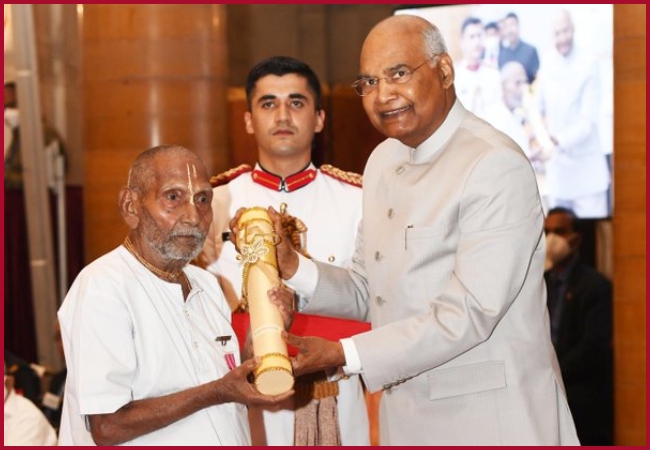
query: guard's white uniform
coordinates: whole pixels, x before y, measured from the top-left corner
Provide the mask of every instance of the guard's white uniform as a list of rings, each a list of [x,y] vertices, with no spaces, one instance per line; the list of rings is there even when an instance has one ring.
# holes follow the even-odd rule
[[[239,208],[257,206],[265,207],[272,206],[279,211],[281,203],[287,204],[287,213],[301,220],[307,226],[306,239],[303,243],[304,248],[314,259],[340,266],[348,266],[352,256],[358,227],[361,217],[361,188],[336,178],[337,174],[329,174],[311,165],[301,172],[288,177],[283,181],[266,172],[258,164],[252,172],[250,167],[242,166],[232,171],[219,181],[228,183],[214,188],[213,210],[214,219],[202,256],[208,270],[218,276],[232,306],[236,304],[241,294],[242,268],[236,259],[237,254],[234,245],[229,241],[223,242],[222,233],[229,231],[229,222]],[[355,376],[347,380],[339,380],[338,411],[342,445],[369,445],[369,428],[364,396],[359,378]],[[294,427],[294,415],[290,403],[289,408],[264,412],[264,425],[266,429],[266,444],[271,445],[293,445]],[[255,422],[255,415],[251,414],[251,432],[254,445],[262,445],[263,433],[258,434],[256,428],[262,425]],[[338,178],[346,178],[344,173]]]

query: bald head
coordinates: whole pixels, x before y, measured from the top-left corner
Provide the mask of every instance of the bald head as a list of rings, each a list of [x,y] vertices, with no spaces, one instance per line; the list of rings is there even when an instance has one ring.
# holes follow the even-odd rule
[[[387,42],[397,42],[401,45],[415,45],[420,47],[427,58],[447,51],[443,38],[438,28],[428,21],[420,17],[411,15],[396,15],[388,18],[380,22],[371,29],[364,42],[361,52],[362,58],[364,53],[375,44],[382,45]]]
[[[191,162],[193,166],[193,170],[199,171],[208,178],[208,171],[203,162],[197,155],[186,148],[178,145],[160,145],[149,149],[139,154],[133,163],[129,171],[127,186],[134,191],[142,195],[150,188],[154,181],[159,178],[158,167],[157,163],[159,159],[168,159],[176,161],[184,161]]]
[[[502,82],[506,82],[506,81],[519,78],[523,75],[525,77],[526,75],[525,70],[522,64],[517,61],[509,61],[508,63],[504,64],[500,71],[501,77]]]
[[[557,51],[564,57],[568,56],[573,48],[574,42],[574,25],[570,13],[565,9],[561,9],[555,14],[553,25],[554,41]]]
[[[524,92],[528,84],[526,71],[522,64],[516,61],[511,61],[505,64],[504,64],[500,71],[502,86],[503,100],[509,110],[513,111],[522,105]]]

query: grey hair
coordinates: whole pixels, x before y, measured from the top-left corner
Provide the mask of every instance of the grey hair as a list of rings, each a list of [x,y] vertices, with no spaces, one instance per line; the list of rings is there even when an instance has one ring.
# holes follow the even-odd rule
[[[424,45],[424,49],[428,57],[431,58],[440,54],[447,52],[447,48],[442,35],[439,29],[435,25],[431,24],[425,28],[422,32],[422,36]]]

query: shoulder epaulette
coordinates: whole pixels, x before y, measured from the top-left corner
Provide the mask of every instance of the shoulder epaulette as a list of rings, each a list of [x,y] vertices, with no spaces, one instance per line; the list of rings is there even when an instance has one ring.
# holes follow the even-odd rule
[[[325,164],[320,166],[320,171],[324,174],[343,182],[357,187],[362,187],[362,175],[352,172],[344,171],[329,164]]]
[[[251,166],[246,164],[242,164],[235,168],[230,169],[222,173],[215,175],[210,178],[210,182],[213,188],[219,186],[226,184],[239,176],[244,173],[251,172],[252,170]]]

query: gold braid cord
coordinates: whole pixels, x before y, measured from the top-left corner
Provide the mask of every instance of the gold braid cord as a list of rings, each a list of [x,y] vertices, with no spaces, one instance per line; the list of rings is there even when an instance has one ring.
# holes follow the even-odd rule
[[[328,164],[325,164],[320,167],[320,171],[324,174],[343,182],[357,187],[362,187],[362,175],[352,172],[345,171]]]

